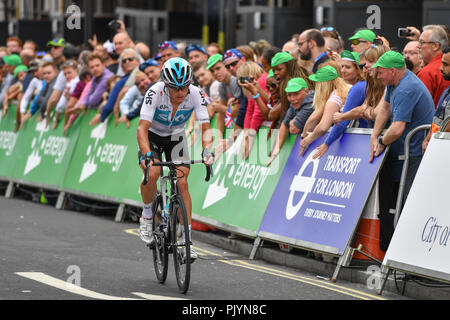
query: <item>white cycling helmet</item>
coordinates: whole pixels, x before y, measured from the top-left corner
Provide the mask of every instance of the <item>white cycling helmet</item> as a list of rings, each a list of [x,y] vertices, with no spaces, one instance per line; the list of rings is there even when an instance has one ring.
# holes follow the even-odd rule
[[[165,62],[162,69],[162,79],[165,84],[171,87],[178,88],[182,88],[190,85],[193,77],[192,67],[187,61],[181,58],[177,57],[176,58],[172,58]]]

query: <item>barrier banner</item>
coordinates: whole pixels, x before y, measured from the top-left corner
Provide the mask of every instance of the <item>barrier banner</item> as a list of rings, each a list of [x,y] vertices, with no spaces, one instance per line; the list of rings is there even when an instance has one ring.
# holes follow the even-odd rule
[[[285,145],[274,163],[270,167],[266,167],[269,160],[268,153],[271,148],[271,140],[267,141],[268,128],[260,128],[247,161],[241,158],[243,138],[243,133],[239,136],[233,145],[217,159],[214,165],[214,176],[209,183],[204,182],[205,172],[204,166],[193,166],[189,178],[189,185],[193,206],[193,216],[195,220],[232,232],[252,237],[256,237],[259,226],[285,163],[290,153],[295,137],[291,136],[285,143]]]
[[[115,127],[113,115],[111,116],[102,123],[95,126],[90,126],[89,122],[96,115],[96,110],[89,110],[80,123],[80,135],[71,160],[63,185],[64,191],[68,193],[74,193],[87,196],[92,196],[101,200],[110,200],[118,203],[122,197],[131,197],[129,193],[133,194],[138,192],[139,186],[135,181],[140,181],[136,173],[142,174],[137,166],[137,142],[136,138],[137,122],[135,121],[131,123],[131,128],[127,128],[122,122]],[[131,188],[127,183],[133,175],[134,182]]]
[[[450,154],[450,133],[436,133],[431,139],[416,175],[384,259],[383,266],[439,280],[450,282],[450,221],[448,197],[448,182],[450,178],[450,171],[448,165]],[[435,138],[439,135],[447,135],[446,139]]]
[[[3,110],[0,110],[0,180],[10,180],[12,170],[15,164],[15,160],[16,156],[15,149],[17,145],[19,134],[14,132],[15,120],[16,106],[11,105],[7,114],[2,119],[1,112]]]
[[[12,181],[23,183],[30,183],[34,185],[60,190],[79,134],[79,129],[72,130],[67,136],[63,136],[63,129],[64,125],[61,121],[54,131],[51,127],[52,123],[46,128],[46,120],[37,121],[38,116],[36,115],[26,122],[20,132],[21,136],[17,144],[16,151],[20,156],[16,156],[14,168],[11,175]]]
[[[313,159],[318,147],[325,141],[325,136],[312,143],[303,156],[299,156],[300,144],[300,139],[296,142],[284,169],[261,224],[258,235],[263,239],[267,239],[294,245],[300,247],[337,255],[341,255],[346,247],[350,242],[383,160],[383,156],[376,158],[373,163],[369,163],[370,134],[357,134],[345,133],[341,139],[332,144],[325,155],[320,159]]]

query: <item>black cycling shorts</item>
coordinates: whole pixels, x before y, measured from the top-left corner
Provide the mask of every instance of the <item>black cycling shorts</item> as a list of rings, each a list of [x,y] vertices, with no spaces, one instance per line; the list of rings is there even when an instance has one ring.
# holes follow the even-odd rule
[[[149,130],[148,136],[150,144],[150,149],[154,158],[162,162],[162,156],[164,152],[166,162],[175,161],[190,161],[189,149],[186,136],[184,131],[178,134],[167,137],[162,137],[150,131]],[[180,166],[190,169],[190,164]]]

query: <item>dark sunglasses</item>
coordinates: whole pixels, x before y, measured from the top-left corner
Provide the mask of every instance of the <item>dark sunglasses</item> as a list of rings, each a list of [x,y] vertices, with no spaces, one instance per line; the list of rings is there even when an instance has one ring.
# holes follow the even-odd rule
[[[369,41],[355,39],[350,42],[354,45],[358,45],[358,44],[367,42]]]
[[[227,69],[231,69],[229,68],[234,67],[238,64],[239,60],[237,61],[235,61],[225,66]]]
[[[129,58],[123,59],[122,62],[123,63],[131,62],[135,60],[137,58],[131,57]]]
[[[182,87],[179,87],[167,85],[169,89],[173,90],[179,92],[177,91],[182,91],[188,88],[189,86],[190,85],[186,85]]]

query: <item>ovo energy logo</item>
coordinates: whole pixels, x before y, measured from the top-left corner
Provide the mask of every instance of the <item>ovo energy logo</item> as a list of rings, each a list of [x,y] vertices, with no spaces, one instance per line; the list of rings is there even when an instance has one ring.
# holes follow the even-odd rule
[[[204,209],[226,198],[228,191],[231,186],[238,188],[244,192],[248,192],[248,198],[251,200],[256,200],[264,184],[267,177],[270,173],[270,168],[245,161],[233,161],[236,159],[240,159],[241,149],[243,141],[243,134],[241,134],[236,141],[225,154],[225,158],[216,164],[214,175],[218,177],[213,183],[209,185],[203,205],[203,209]],[[218,173],[222,167],[225,167],[222,175],[218,175]]]
[[[54,158],[54,164],[61,164],[69,144],[69,140],[68,138],[53,136],[43,136],[49,130],[45,125],[45,120],[37,123],[35,131],[39,132],[39,136],[34,137],[31,143],[31,147],[32,151],[28,157],[24,172],[24,175],[26,175],[34,169],[40,165],[43,156]]]
[[[296,216],[300,209],[303,205],[308,195],[313,189],[316,179],[315,177],[317,173],[319,164],[319,159],[313,160],[314,152],[312,152],[305,161],[300,169],[298,173],[294,178],[291,184],[289,198],[287,202],[286,211],[286,216],[287,220],[291,220]],[[293,205],[294,198],[295,192],[299,192],[304,193],[300,201],[295,205]],[[313,171],[311,177],[307,177],[303,176],[303,174],[310,164],[313,166]]]
[[[124,145],[117,145],[108,143],[102,144],[101,141],[105,138],[107,130],[108,120],[106,120],[91,131],[90,138],[96,141],[90,144],[89,143],[86,153],[88,160],[84,163],[81,174],[79,179],[79,183],[83,182],[97,171],[99,163],[110,165],[112,172],[117,172],[119,171],[128,147]]]
[[[5,155],[9,157],[12,153],[14,149],[17,139],[17,134],[11,131],[0,131],[0,150],[5,150]]]

